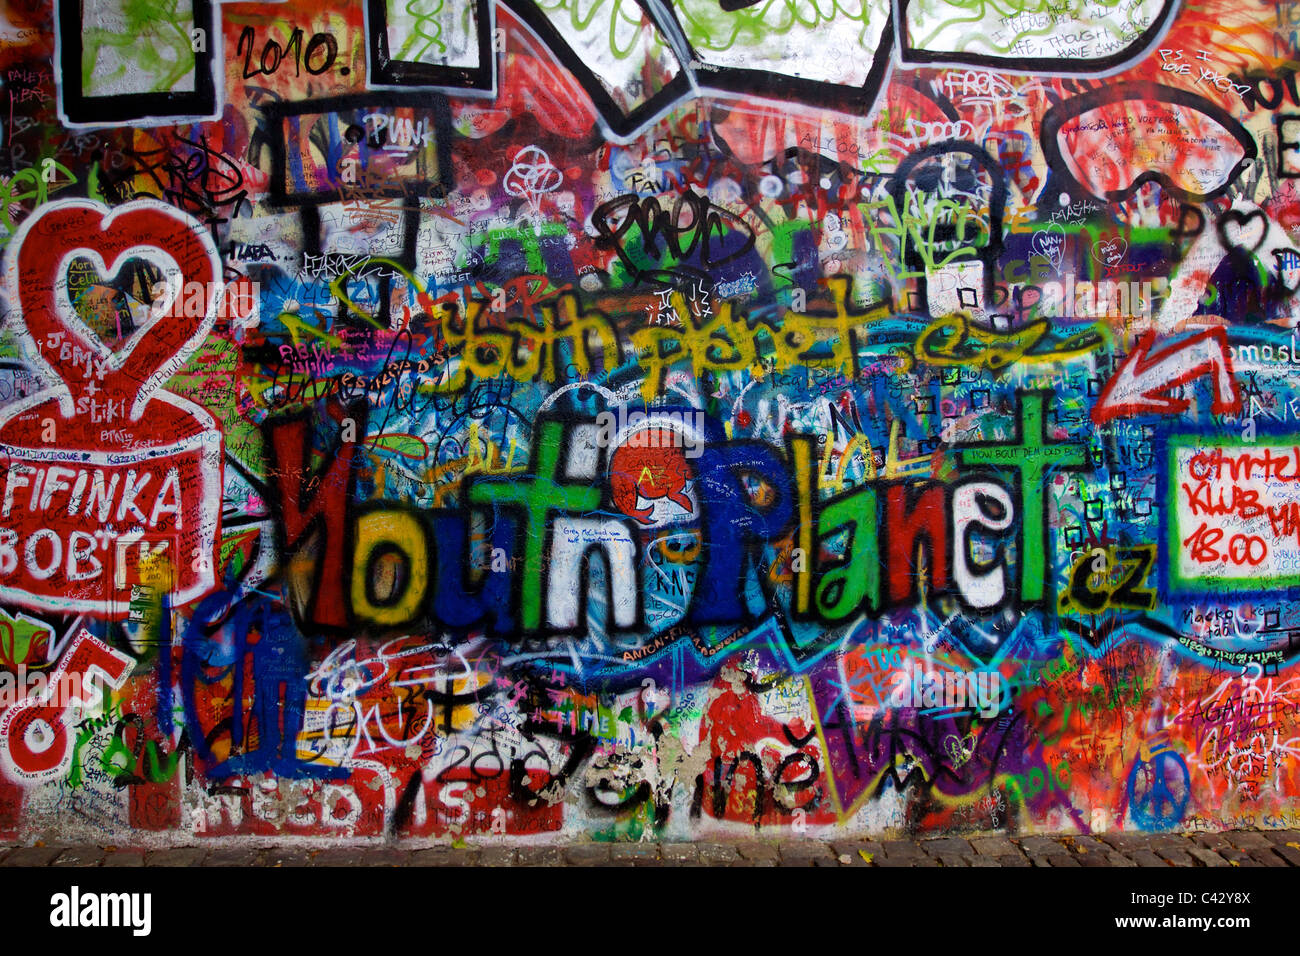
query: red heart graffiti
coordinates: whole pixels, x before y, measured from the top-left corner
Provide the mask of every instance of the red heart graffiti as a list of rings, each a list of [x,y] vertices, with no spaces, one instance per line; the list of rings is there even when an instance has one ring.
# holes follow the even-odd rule
[[[132,420],[139,420],[153,392],[176,373],[211,328],[222,294],[220,261],[213,241],[197,220],[155,199],[140,199],[115,208],[84,200],[64,200],[47,204],[22,223],[7,251],[6,277],[10,293],[20,303],[30,357],[61,379],[68,392],[59,402],[64,417],[73,417],[73,394],[92,384],[107,397],[123,401]],[[150,319],[115,351],[77,317],[66,294],[68,267],[75,258],[86,258],[111,276],[130,258],[143,258],[163,268],[171,286],[168,296],[151,310]],[[201,283],[201,300],[187,293]]]

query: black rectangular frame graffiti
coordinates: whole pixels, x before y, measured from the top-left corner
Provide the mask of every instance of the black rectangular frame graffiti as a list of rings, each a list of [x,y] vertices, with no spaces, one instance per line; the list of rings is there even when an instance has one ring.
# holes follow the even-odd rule
[[[490,93],[496,90],[496,63],[493,32],[493,6],[491,0],[474,0],[479,67],[453,67],[396,59],[391,56],[388,46],[386,0],[365,0],[368,83],[373,86],[422,86],[474,90]]]
[[[60,115],[71,126],[104,126],[124,124],[136,120],[170,120],[210,118],[217,114],[218,100],[214,75],[215,51],[222,38],[216,24],[213,0],[189,0],[192,11],[194,28],[204,30],[208,40],[203,50],[195,52],[194,90],[190,92],[159,92],[98,96],[89,96],[84,93],[81,81],[81,64],[83,53],[82,26],[82,0],[56,0],[56,42],[59,51],[57,59],[60,75],[58,87]]]
[[[274,206],[317,206],[339,201],[344,197],[341,189],[307,193],[290,193],[284,188],[287,165],[287,145],[284,122],[285,118],[308,114],[337,112],[369,106],[406,107],[425,110],[433,114],[437,136],[438,180],[422,183],[424,187],[432,186],[439,192],[451,187],[450,112],[446,99],[438,94],[426,92],[395,92],[382,90],[372,93],[356,94],[305,101],[272,103],[262,109],[267,121],[269,146],[271,150],[271,176],[269,186],[269,203]],[[409,197],[412,190],[405,188],[400,192]]]

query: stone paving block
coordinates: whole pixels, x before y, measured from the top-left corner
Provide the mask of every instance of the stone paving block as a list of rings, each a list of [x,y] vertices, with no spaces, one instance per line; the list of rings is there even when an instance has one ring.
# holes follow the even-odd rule
[[[350,867],[366,865],[364,860],[371,855],[369,851],[352,847],[324,848],[316,853],[310,858],[310,865],[316,867]]]
[[[1300,841],[1294,841],[1297,842],[1297,847],[1282,845],[1273,845],[1273,852],[1280,856],[1291,866],[1300,866]]]
[[[1262,866],[1262,864],[1250,858],[1248,852],[1231,846],[1227,846],[1216,851],[1232,865],[1244,867],[1257,867]]]
[[[1262,833],[1251,831],[1233,831],[1223,834],[1229,844],[1236,848],[1245,850],[1256,849],[1268,849],[1271,845],[1271,841]]]
[[[1194,843],[1204,848],[1217,852],[1232,846],[1226,839],[1223,834],[1217,833],[1195,833],[1191,838]]]
[[[102,867],[139,867],[144,866],[145,856],[145,851],[141,849],[123,848],[110,848],[106,853],[102,863]]]
[[[1190,853],[1190,847],[1182,849],[1170,848],[1153,850],[1154,853],[1163,860],[1176,866],[1197,866],[1196,860]]]
[[[47,866],[55,860],[64,851],[64,847],[25,847],[17,849],[2,861],[3,866]]]
[[[971,867],[970,860],[974,858],[974,853],[964,857],[955,853],[941,853],[939,854],[933,854],[933,858],[944,867]]]
[[[100,847],[86,846],[69,848],[63,851],[50,865],[58,867],[95,867],[102,864],[107,852]]]
[[[636,843],[620,843],[611,845],[611,860],[617,862],[627,861],[635,863],[644,863],[649,860],[659,861],[659,844],[634,842]]]
[[[563,866],[564,856],[562,848],[558,846],[527,846],[518,848],[514,858],[518,866],[535,867],[552,867]],[[510,865],[507,863],[499,863],[495,865]],[[482,853],[488,853],[485,849]]]
[[[1229,867],[1232,865],[1217,853],[1211,850],[1198,846],[1192,846],[1188,851],[1190,855],[1207,867]]]
[[[1264,831],[1264,834],[1268,840],[1276,846],[1285,845],[1288,843],[1300,843],[1300,830],[1290,829],[1284,830],[1272,830]]]
[[[912,868],[927,864],[932,865],[934,861],[928,859],[923,856],[919,857],[906,857],[883,855],[875,860],[875,865],[880,867],[893,868]]]
[[[326,848],[314,854],[311,861],[311,866],[350,867],[362,867],[401,866],[406,864],[410,855],[409,851],[403,851],[390,847],[369,848],[365,847],[339,847],[337,848]]]
[[[611,848],[609,844],[594,843],[571,846],[565,849],[564,856],[567,863],[579,866],[595,866],[607,864],[611,859]]]
[[[1024,855],[1018,854],[1014,856],[1004,856],[996,857],[995,860],[999,866],[1008,868],[1019,867],[1030,867],[1034,865]]]
[[[519,862],[516,848],[512,846],[486,846],[478,848],[478,860],[476,865],[491,867],[510,867]],[[563,865],[563,859],[553,864],[545,863],[532,865]],[[554,847],[562,858],[563,852]],[[538,849],[553,849],[548,847]]]
[[[693,843],[675,843],[673,844],[662,844],[660,858],[666,863],[678,865],[699,862],[698,848]]]
[[[1019,854],[1019,849],[1009,838],[999,835],[972,837],[967,841],[977,854],[991,857],[1014,856]]]
[[[1019,842],[1022,850],[1029,855],[1066,856],[1072,855],[1066,846],[1054,839],[1046,837],[1022,837]]]
[[[780,843],[780,855],[782,859],[801,860],[812,860],[818,858],[831,858],[836,855],[831,846],[817,841],[799,842],[791,842]]]
[[[1105,853],[1109,852],[1111,848],[1100,840],[1094,837],[1081,835],[1073,838],[1071,842],[1071,847],[1075,853],[1080,853],[1096,852]]]
[[[1288,866],[1287,861],[1277,854],[1274,848],[1253,848],[1247,851],[1250,858],[1254,860],[1263,866],[1270,867],[1284,867]]]
[[[182,847],[170,849],[152,851],[147,853],[145,859],[145,865],[151,867],[187,867],[200,865],[207,852],[206,848],[196,847]]]
[[[1159,855],[1148,849],[1143,848],[1133,850],[1127,854],[1134,862],[1143,867],[1168,867],[1170,864]]]
[[[882,841],[880,845],[884,856],[895,859],[902,858],[912,859],[919,863],[925,862],[928,858],[922,849],[917,844],[907,841]]]
[[[435,847],[412,851],[407,865],[420,867],[441,866],[452,866],[457,865],[454,851],[446,847]]]
[[[958,838],[923,839],[920,845],[928,853],[932,855],[939,853],[957,855],[963,854],[972,855],[973,849],[967,840]]]
[[[1145,837],[1139,835],[1115,833],[1103,834],[1099,839],[1113,848],[1122,852],[1145,848],[1147,844]]]
[[[990,867],[999,869],[1002,865],[998,860],[990,856],[978,855],[978,854],[970,858],[968,865],[972,867],[985,868]]]
[[[236,867],[255,866],[263,864],[263,852],[255,848],[242,847],[212,849],[207,852],[202,861],[201,865],[205,867]],[[110,859],[104,865],[109,865]]]
[[[770,861],[773,865],[780,860],[780,853],[776,845],[761,843],[743,843],[737,845],[737,849],[742,858],[752,861]]]
[[[1091,851],[1086,853],[1076,855],[1074,859],[1080,867],[1089,868],[1105,867],[1108,868],[1113,865],[1111,861],[1112,852]]]
[[[268,849],[263,859],[265,865],[269,867],[303,867],[312,865],[312,850],[300,847],[286,847]]]
[[[373,860],[369,860],[363,865],[391,867],[404,866],[409,861],[410,851],[400,849],[390,845],[377,849],[373,852]]]
[[[738,849],[734,845],[709,843],[697,844],[700,861],[708,865],[730,865],[741,859]]]
[[[1051,855],[1028,852],[1027,856],[1032,865],[1038,867],[1079,867],[1080,865],[1073,857],[1056,854]]]

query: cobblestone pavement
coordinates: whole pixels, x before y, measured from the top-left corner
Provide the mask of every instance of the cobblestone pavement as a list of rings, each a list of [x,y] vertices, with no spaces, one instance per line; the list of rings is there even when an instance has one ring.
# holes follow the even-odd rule
[[[1099,836],[1021,837],[994,835],[917,840],[819,839],[780,842],[594,843],[548,846],[481,844],[462,847],[404,848],[392,846],[328,847],[295,846],[260,848],[185,847],[159,850],[118,847],[44,845],[0,848],[0,867],[235,866],[289,867],[294,866],[629,866],[1026,867],[1140,867],[1151,866],[1200,867],[1300,867],[1300,830],[1270,830],[1187,834],[1107,834]]]

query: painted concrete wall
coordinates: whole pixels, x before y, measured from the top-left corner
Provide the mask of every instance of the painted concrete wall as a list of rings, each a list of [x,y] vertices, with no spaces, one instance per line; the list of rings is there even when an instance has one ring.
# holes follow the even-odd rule
[[[5,296],[0,385],[0,836],[154,843],[277,837],[562,840],[849,832],[1079,832],[1297,826],[1300,587],[1300,305],[1300,99],[1295,82],[1297,5],[1157,0],[1020,5],[796,0],[480,0],[254,3],[9,2],[0,26],[0,238]]]

